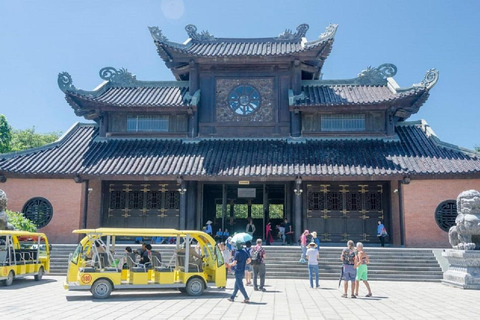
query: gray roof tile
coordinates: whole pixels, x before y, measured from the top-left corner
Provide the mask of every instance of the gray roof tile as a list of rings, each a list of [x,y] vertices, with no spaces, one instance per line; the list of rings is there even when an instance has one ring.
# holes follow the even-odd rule
[[[292,143],[285,139],[208,139],[187,143],[179,139],[96,139],[99,129],[93,125],[77,125],[60,141],[44,147],[18,153],[0,156],[0,173],[32,176],[45,174],[59,176],[72,177],[77,174],[91,176],[122,176],[126,178],[130,176],[168,176],[201,177],[293,177],[297,175],[316,177],[339,177],[403,175],[423,175],[480,174],[480,155],[454,148],[441,142],[433,134],[427,133],[428,125],[418,123],[397,125],[396,129],[399,140],[365,139],[337,139],[333,140],[309,139],[299,143]]]

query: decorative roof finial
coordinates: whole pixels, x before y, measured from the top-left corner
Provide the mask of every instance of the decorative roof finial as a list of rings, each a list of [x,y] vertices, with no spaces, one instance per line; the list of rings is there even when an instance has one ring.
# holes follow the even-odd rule
[[[124,86],[135,85],[137,81],[135,75],[132,74],[126,70],[127,69],[122,68],[118,70],[112,67],[105,67],[100,70],[99,74],[102,79],[108,81],[118,84],[120,84]]]
[[[309,24],[301,24],[296,28],[297,32],[293,33],[291,29],[285,29],[285,31],[277,37],[277,40],[301,40],[306,34],[309,28]]]
[[[185,29],[189,37],[193,40],[198,41],[215,41],[215,39],[214,35],[212,35],[207,31],[202,31],[201,33],[197,33],[197,28],[194,24],[190,24],[185,27]]]
[[[338,24],[329,24],[326,29],[324,33],[321,34],[319,38],[321,40],[325,40],[331,38],[333,38],[337,30],[338,26]]]
[[[415,86],[422,86],[428,89],[432,88],[438,81],[439,77],[439,71],[434,68],[431,68],[431,69],[427,71],[423,80],[419,83],[414,85]]]
[[[164,42],[168,41],[168,39],[167,37],[163,35],[162,30],[155,26],[156,27],[148,27],[152,37],[155,41]]]
[[[370,84],[386,84],[386,78],[395,76],[397,72],[397,68],[395,65],[388,63],[385,64],[383,64],[376,68],[369,66],[359,74],[356,83],[366,85]]]
[[[57,81],[59,87],[61,91],[65,92],[69,90],[76,90],[75,86],[73,84],[72,78],[68,72],[63,72],[59,73]]]

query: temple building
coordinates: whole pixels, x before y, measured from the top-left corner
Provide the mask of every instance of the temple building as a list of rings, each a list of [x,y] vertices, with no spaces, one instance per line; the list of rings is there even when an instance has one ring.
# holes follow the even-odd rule
[[[7,193],[9,209],[24,212],[54,242],[75,242],[78,237],[70,232],[74,229],[102,227],[145,227],[201,229],[209,219],[215,230],[244,231],[249,217],[256,226],[256,237],[265,237],[265,224],[270,221],[274,227],[286,218],[293,224],[295,241],[304,229],[316,230],[322,244],[343,245],[348,239],[378,245],[377,222],[382,219],[388,231],[387,244],[393,246],[422,247],[448,246],[447,232],[456,217],[456,196],[465,189],[480,189],[480,154],[439,140],[426,121],[406,121],[426,103],[439,77],[438,70],[431,69],[412,86],[402,88],[394,79],[398,68],[390,63],[353,72],[350,79],[323,79],[322,68],[332,49],[338,25],[331,24],[316,39],[307,40],[308,25],[302,24],[295,31],[287,30],[277,37],[263,38],[219,38],[192,25],[185,27],[189,38],[183,43],[172,42],[156,27],[149,28],[158,54],[177,81],[142,81],[125,69],[107,67],[100,70],[101,84],[91,91],[76,89],[68,72],[59,73],[58,84],[76,115],[95,122],[74,124],[57,142],[38,148],[16,153],[0,155],[0,187]]]

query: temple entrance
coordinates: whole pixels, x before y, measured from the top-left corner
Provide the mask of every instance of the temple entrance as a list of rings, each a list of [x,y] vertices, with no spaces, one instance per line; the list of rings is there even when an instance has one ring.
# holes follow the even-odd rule
[[[265,238],[265,227],[267,222],[270,221],[275,235],[275,225],[280,224],[286,212],[285,199],[285,184],[255,184],[249,185],[227,184],[207,184],[204,186],[203,201],[204,210],[203,223],[211,219],[214,236],[220,227],[223,230],[228,229],[230,234],[237,232],[245,232],[249,219],[251,218],[256,228],[254,238]]]
[[[178,191],[178,185],[158,182],[141,183],[135,182],[105,182],[103,188],[103,213],[102,226],[107,227],[138,228],[179,228],[179,219],[180,195]]]
[[[310,230],[316,230],[320,241],[326,243],[344,243],[351,239],[355,241],[361,241],[365,243],[377,243],[377,228],[378,220],[383,220],[388,231],[388,215],[385,214],[388,205],[386,187],[386,183],[360,183],[319,184],[308,185],[307,202],[307,228]]]

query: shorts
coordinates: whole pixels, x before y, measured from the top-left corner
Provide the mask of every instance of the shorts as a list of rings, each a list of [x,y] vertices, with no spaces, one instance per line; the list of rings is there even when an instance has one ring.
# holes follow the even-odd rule
[[[356,271],[354,267],[354,265],[343,264],[343,280],[348,281],[355,281],[356,275]]]
[[[363,281],[367,281],[368,279],[368,268],[366,264],[362,264],[357,267],[356,280],[358,281],[362,280]]]
[[[245,271],[252,272],[253,270],[253,268],[251,264],[246,264],[245,269]]]

